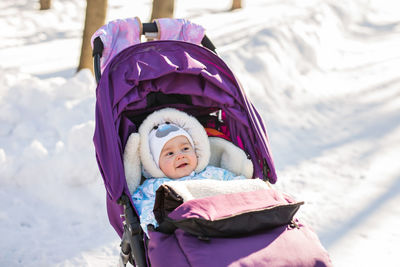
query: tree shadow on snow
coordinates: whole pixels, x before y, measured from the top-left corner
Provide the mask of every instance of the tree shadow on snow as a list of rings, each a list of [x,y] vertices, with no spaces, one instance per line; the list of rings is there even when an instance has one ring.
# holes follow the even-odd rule
[[[395,197],[400,195],[400,175],[388,188],[388,190],[365,206],[363,209],[345,222],[342,223],[335,228],[331,228],[319,234],[321,241],[328,250],[331,247],[342,238],[348,234],[351,230],[361,225],[377,212],[391,200]],[[381,221],[385,220],[383,217]]]

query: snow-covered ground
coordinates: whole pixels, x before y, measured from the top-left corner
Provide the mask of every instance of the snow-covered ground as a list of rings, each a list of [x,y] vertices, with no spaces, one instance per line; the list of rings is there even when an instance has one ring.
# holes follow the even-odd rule
[[[400,245],[399,219],[400,215],[400,51],[400,4],[395,0],[310,0],[306,1],[284,0],[279,1],[265,0],[244,1],[244,9],[227,13],[231,0],[176,0],[176,17],[183,17],[203,25],[218,49],[220,55],[234,71],[266,122],[279,179],[276,186],[306,202],[298,215],[316,230],[336,266],[400,266],[400,257],[396,252]],[[0,6],[0,142],[0,266],[116,266],[120,239],[108,222],[105,205],[105,190],[96,164],[92,139],[94,127],[95,81],[88,70],[75,73],[78,61],[85,10],[85,0],[54,0],[50,11],[38,11],[38,1],[20,0],[1,0]],[[108,20],[136,16],[148,22],[152,0],[109,0]]]

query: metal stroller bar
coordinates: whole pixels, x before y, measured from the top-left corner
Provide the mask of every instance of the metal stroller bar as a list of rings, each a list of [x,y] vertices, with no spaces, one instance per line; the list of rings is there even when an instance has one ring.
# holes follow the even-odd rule
[[[102,56],[102,52],[104,48],[104,46],[100,38],[101,37],[96,37],[94,41],[93,47],[93,51],[92,55],[94,59],[94,72],[97,84],[99,81],[101,77],[100,59]],[[143,23],[143,30],[142,34],[159,32],[157,26],[155,22],[151,22],[153,23]],[[201,44],[212,51],[216,54],[216,48],[209,38],[205,35],[204,34],[203,40],[202,38]]]
[[[104,48],[103,42],[101,41],[100,37],[96,37],[94,41],[92,54],[94,62],[94,72],[97,84],[99,81],[101,77],[100,59],[102,56],[102,52]]]
[[[135,264],[136,267],[147,267],[147,263],[145,255],[145,251],[143,237],[143,232],[140,225],[139,219],[135,212],[134,212],[128,196],[123,194],[119,200],[118,199],[118,204],[122,205],[124,209],[124,232],[122,237],[119,267],[125,267],[128,261],[132,264]]]

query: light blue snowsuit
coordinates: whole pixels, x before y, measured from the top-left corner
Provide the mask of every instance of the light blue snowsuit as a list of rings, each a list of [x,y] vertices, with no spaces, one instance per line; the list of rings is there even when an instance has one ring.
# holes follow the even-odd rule
[[[144,183],[138,187],[132,196],[133,203],[139,215],[142,228],[147,235],[147,225],[152,224],[157,228],[158,224],[155,218],[153,211],[155,200],[155,194],[160,185],[166,182],[173,181],[197,180],[204,179],[224,180],[225,181],[232,180],[247,179],[243,176],[236,176],[232,173],[224,169],[212,166],[207,166],[204,170],[199,173],[192,172],[190,175],[177,179],[163,178],[152,178],[146,179]]]

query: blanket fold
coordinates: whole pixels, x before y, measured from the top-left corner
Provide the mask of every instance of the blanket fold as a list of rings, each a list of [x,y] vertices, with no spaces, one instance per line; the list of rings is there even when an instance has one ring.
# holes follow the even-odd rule
[[[244,180],[226,181],[204,180],[192,180],[183,182],[169,182],[162,185],[156,192],[156,202],[154,208],[154,213],[159,226],[158,231],[165,233],[173,233],[178,227],[186,232],[199,237],[223,237],[247,234],[291,223],[295,214],[304,202],[296,202],[290,197],[278,191],[272,189],[264,182],[260,180]]]

